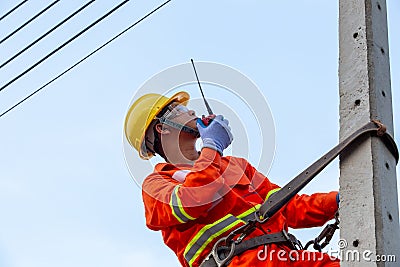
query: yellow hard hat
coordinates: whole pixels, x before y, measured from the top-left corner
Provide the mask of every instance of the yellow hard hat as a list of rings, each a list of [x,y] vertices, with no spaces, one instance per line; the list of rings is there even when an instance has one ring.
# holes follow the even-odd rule
[[[162,109],[167,106],[172,102],[177,102],[186,106],[187,102],[190,98],[189,93],[181,91],[169,98],[159,94],[151,93],[142,96],[132,104],[127,113],[125,120],[124,129],[125,135],[129,143],[133,147],[139,152],[139,156],[143,159],[149,159],[154,155],[146,149],[144,142],[145,135],[148,128],[151,123]]]

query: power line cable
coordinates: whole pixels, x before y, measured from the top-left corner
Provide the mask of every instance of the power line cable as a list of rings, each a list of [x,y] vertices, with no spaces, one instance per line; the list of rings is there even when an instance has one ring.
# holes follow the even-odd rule
[[[4,62],[0,65],[0,69],[6,65],[19,56],[44,38],[63,24],[79,13],[84,9],[97,0],[92,0],[90,1],[84,5],[67,17],[62,21],[56,25],[44,34],[31,43],[27,46],[18,52],[10,58]]]
[[[118,9],[129,1],[130,0],[125,0],[101,17],[92,23],[84,29],[68,40],[58,47],[41,59],[35,63],[27,69],[15,77],[0,88],[0,91],[4,90],[4,89],[29,72],[50,57],[60,50],[68,44],[77,38],[88,30],[107,17]]]
[[[35,15],[30,19],[23,24],[15,30],[9,34],[0,41],[0,44],[7,40],[8,39],[23,28],[31,22],[37,18],[48,10],[53,6],[61,0],[57,0],[53,2],[45,8]]]
[[[144,20],[160,9],[167,4],[173,0],[168,0],[144,16],[112,38],[96,49],[68,68],[48,82],[40,87],[32,93],[17,103],[1,114],[0,113],[0,118],[18,106],[43,89],[70,71],[90,57],[112,42]]]
[[[7,17],[9,15],[24,4],[29,0],[24,0],[6,13],[0,17],[0,21]]]

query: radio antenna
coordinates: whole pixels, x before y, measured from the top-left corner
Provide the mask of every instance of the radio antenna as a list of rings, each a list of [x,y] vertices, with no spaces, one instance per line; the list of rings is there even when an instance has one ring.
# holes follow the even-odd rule
[[[200,82],[198,76],[195,66],[193,59],[191,59],[191,61],[196,77],[200,90],[202,96],[206,107],[209,114],[210,115],[214,114],[213,113],[206,99],[205,98]]]

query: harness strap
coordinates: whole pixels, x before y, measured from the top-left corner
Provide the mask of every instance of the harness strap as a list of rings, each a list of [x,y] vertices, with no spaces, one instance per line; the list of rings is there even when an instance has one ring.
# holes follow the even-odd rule
[[[391,152],[397,163],[399,159],[399,151],[393,138],[390,134],[386,132],[386,127],[380,122],[376,120],[373,120],[357,130],[324,155],[318,160],[311,165],[278,191],[272,194],[260,207],[256,213],[255,220],[251,220],[246,224],[233,231],[233,235],[221,239],[216,242],[212,251],[212,257],[217,264],[211,266],[223,266],[232,259],[233,255],[242,242],[247,242],[242,240],[256,229],[256,223],[264,223],[272,217],[319,173],[342,152],[361,137],[367,134],[373,134],[381,139],[390,152]],[[218,253],[219,245],[224,241],[230,248],[228,255],[223,259],[219,258]],[[239,236],[236,240],[232,237]]]
[[[278,191],[270,196],[270,198],[262,204],[256,217],[258,222],[262,223],[269,219],[303,188],[319,173],[344,150],[350,146],[356,140],[368,133],[373,133],[379,137],[394,157],[397,163],[399,159],[399,153],[393,137],[386,132],[386,127],[378,121],[375,120],[368,123],[356,131],[332,149],[311,165]]]
[[[218,255],[215,255],[211,252],[204,261],[200,265],[200,267],[218,267],[228,265],[230,261],[234,256],[239,255],[246,251],[260,246],[269,244],[274,243],[286,243],[286,245],[292,249],[295,249],[297,245],[292,243],[292,240],[297,240],[293,235],[289,234],[284,230],[280,232],[272,234],[268,234],[255,237],[243,241],[239,244],[235,246],[233,253],[231,252],[231,248],[226,246],[222,246],[218,247],[217,251]],[[228,261],[220,262],[228,258],[228,255],[232,255],[230,256]]]

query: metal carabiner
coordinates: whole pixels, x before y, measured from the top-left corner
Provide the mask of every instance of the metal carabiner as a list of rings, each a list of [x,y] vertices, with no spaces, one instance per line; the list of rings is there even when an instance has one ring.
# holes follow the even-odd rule
[[[219,244],[223,242],[227,245],[228,239],[228,237],[224,237],[224,238],[219,239],[214,245],[212,250],[211,253],[218,267],[223,267],[225,263],[226,263],[233,257],[236,246],[236,244],[235,242],[231,242],[230,246],[230,250],[227,256],[223,259],[221,259],[218,253]]]
[[[256,221],[250,221],[234,230],[225,237],[218,239],[212,248],[211,253],[218,267],[224,266],[234,255],[235,249],[236,249],[236,245],[242,243],[243,239],[253,232],[256,227]],[[218,248],[221,248],[220,243],[224,243],[226,247],[229,251],[228,255],[222,260],[218,252]]]

